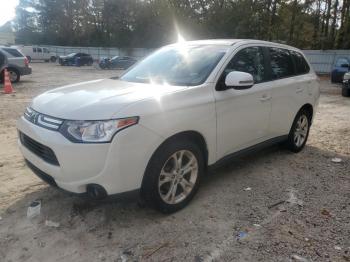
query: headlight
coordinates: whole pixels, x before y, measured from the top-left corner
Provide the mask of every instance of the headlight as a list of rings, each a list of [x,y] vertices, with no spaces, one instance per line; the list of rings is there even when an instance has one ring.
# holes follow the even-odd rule
[[[103,143],[110,142],[115,134],[123,129],[129,127],[138,123],[138,117],[129,117],[131,118],[115,119],[111,120],[87,121],[83,121],[65,120],[59,131],[72,142],[81,143]]]

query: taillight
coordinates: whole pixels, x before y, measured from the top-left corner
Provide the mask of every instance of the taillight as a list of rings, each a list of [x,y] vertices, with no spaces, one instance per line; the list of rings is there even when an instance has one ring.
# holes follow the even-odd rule
[[[29,65],[29,61],[27,57],[26,56],[24,62],[26,67],[27,66]]]

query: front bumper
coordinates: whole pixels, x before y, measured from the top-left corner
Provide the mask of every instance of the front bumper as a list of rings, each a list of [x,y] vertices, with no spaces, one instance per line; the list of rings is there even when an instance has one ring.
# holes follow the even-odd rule
[[[60,133],[56,131],[52,131],[38,126],[21,117],[17,123],[17,127],[19,131],[37,142],[50,148],[56,155],[59,165],[55,165],[48,162],[23,144],[20,139],[18,141],[19,147],[25,159],[30,162],[32,166],[51,177],[57,186],[67,191],[75,193],[85,193],[88,184],[96,184],[101,186],[106,190],[108,195],[121,193],[131,191],[140,188],[144,172],[151,156],[162,140],[159,136],[140,125],[136,125],[128,128],[118,133],[114,138],[111,143],[95,144],[84,144],[72,143]]]

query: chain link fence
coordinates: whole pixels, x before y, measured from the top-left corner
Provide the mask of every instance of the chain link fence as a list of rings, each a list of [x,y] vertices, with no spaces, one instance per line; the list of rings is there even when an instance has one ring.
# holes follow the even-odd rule
[[[93,47],[80,47],[58,46],[45,46],[54,54],[58,55],[56,56],[67,55],[73,53],[81,52],[90,54],[94,60],[97,60],[104,57],[123,56],[130,56],[139,59],[147,55],[156,49],[138,48],[115,48]],[[342,57],[346,57],[350,60],[350,50],[302,50],[310,62],[314,69],[318,74],[329,74],[331,71],[333,66],[337,59]]]

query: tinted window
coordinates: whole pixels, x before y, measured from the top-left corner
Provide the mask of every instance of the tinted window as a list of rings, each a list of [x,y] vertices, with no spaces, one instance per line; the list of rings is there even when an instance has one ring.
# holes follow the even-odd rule
[[[33,52],[36,52],[36,48],[33,48]]]
[[[349,61],[345,58],[339,58],[336,63],[336,66],[340,67],[341,66],[344,64],[349,64]]]
[[[309,72],[310,70],[310,69],[305,59],[302,54],[299,53],[294,51],[290,51],[290,52],[292,55],[295,65],[296,69],[296,73],[299,74],[305,74]]]
[[[49,50],[45,48],[43,48],[44,52],[45,53],[49,53]]]
[[[37,48],[37,52],[41,53],[42,51],[42,49],[41,48]]]
[[[244,72],[249,73],[253,76],[255,83],[258,83],[266,80],[266,72],[264,64],[264,58],[262,50],[260,47],[248,47],[238,52],[229,63],[226,68],[223,75],[222,80],[224,79],[229,72],[234,71],[240,71]]]
[[[289,51],[284,49],[276,48],[269,48],[270,53],[272,76],[273,79],[277,79],[286,77],[294,75],[294,69],[292,60]]]
[[[9,48],[3,48],[3,50],[15,57],[23,57],[23,56],[17,49]]]

